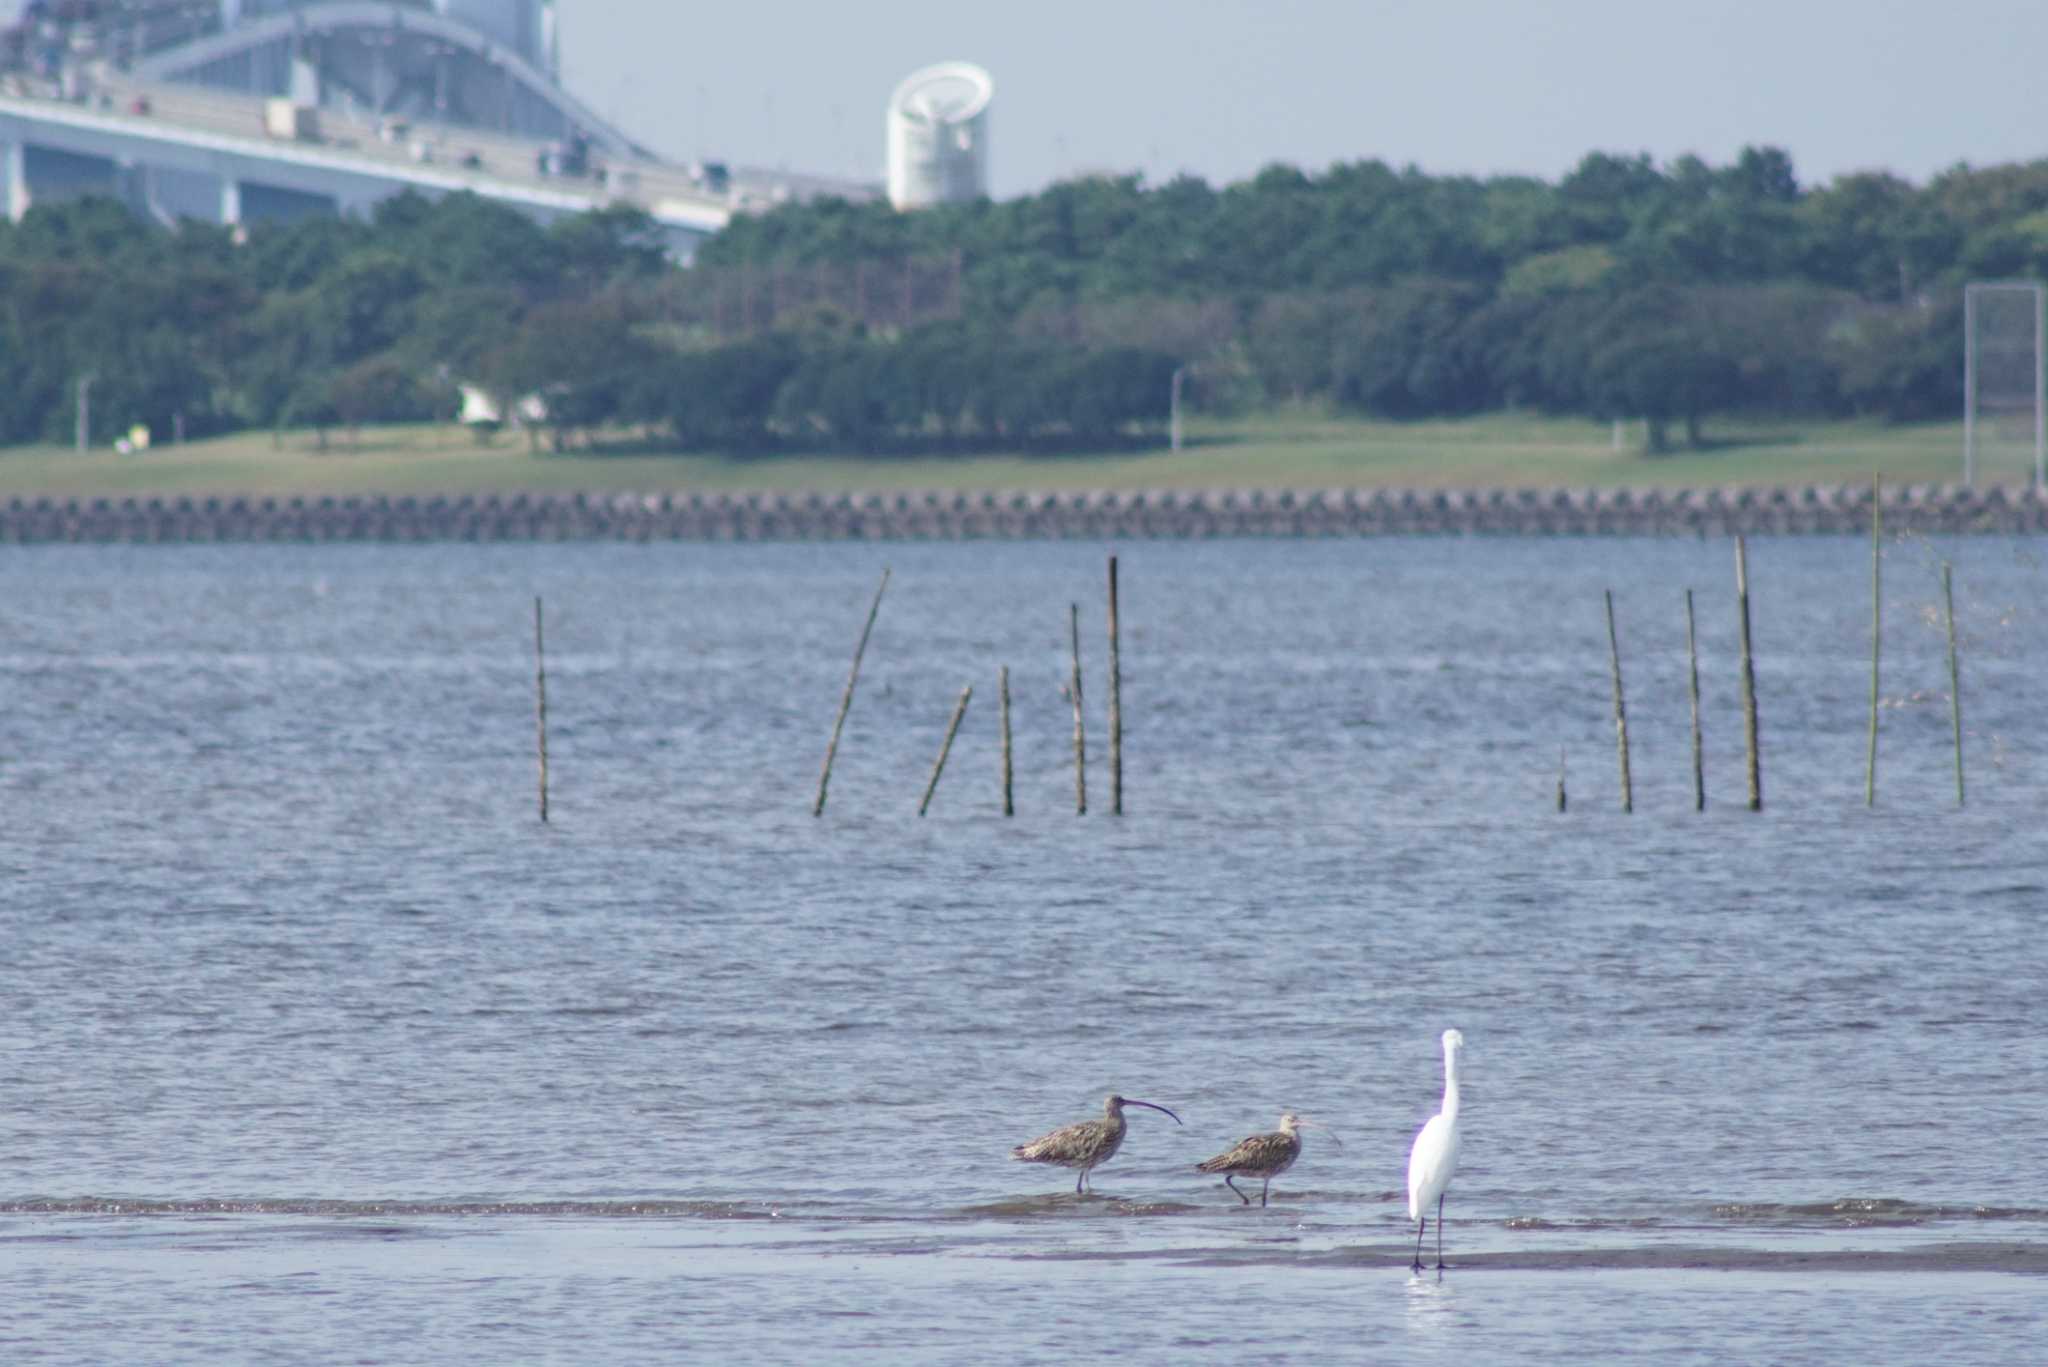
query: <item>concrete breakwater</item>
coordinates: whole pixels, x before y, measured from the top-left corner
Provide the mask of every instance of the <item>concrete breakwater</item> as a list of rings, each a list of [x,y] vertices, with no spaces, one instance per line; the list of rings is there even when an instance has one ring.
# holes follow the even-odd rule
[[[434,497],[164,497],[109,499],[13,499],[0,506],[0,542],[24,543],[624,540],[914,540],[995,538],[1094,539],[1399,535],[1698,535],[1860,532],[1869,526],[1871,488],[1855,484],[1792,488],[1419,490],[1385,488],[845,493],[520,494]],[[2048,533],[2048,493],[2021,485],[1903,484],[1882,490],[1885,527],[1893,533]]]

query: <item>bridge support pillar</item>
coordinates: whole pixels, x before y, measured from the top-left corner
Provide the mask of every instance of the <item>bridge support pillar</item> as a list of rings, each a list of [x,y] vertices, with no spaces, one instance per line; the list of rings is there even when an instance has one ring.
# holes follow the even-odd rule
[[[242,221],[241,187],[239,181],[231,174],[222,177],[221,184],[220,219],[223,226],[232,228],[240,225]]]
[[[20,141],[0,142],[0,196],[4,196],[5,212],[10,221],[19,222],[28,210],[32,201],[26,169],[26,144]]]

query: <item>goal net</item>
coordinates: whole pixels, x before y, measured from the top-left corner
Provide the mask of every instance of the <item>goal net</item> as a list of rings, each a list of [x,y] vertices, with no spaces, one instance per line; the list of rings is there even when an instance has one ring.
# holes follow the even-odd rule
[[[1995,480],[2018,476],[2042,483],[2044,457],[2048,457],[2048,370],[2044,370],[2044,328],[2048,323],[2048,288],[2035,281],[1970,282],[1965,286],[1964,481],[1971,484],[1980,476]]]

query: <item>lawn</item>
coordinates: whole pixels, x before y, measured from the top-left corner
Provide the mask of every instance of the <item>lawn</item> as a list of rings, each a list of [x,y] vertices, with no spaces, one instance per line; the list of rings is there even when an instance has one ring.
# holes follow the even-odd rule
[[[523,437],[505,434],[486,447],[454,425],[366,429],[357,440],[332,435],[323,451],[311,433],[243,434],[129,455],[46,446],[0,449],[0,498],[43,496],[450,494],[523,491],[797,490],[1185,488],[1227,486],[1362,487],[1693,486],[1861,481],[1879,472],[1890,482],[1960,479],[1960,424],[1898,426],[1859,421],[1718,422],[1708,425],[1709,448],[1652,458],[1642,451],[1639,424],[1617,452],[1608,426],[1587,421],[1510,415],[1408,423],[1270,412],[1240,419],[1195,421],[1181,453],[878,459],[794,455],[752,459],[662,454],[620,446],[600,452],[536,453]],[[2032,452],[2007,443],[1983,461],[1979,478],[2024,482]]]

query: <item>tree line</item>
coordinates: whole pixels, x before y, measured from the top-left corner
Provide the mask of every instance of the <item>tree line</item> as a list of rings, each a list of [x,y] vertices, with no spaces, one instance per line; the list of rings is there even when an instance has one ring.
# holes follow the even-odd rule
[[[1151,188],[1136,177],[1080,178],[1022,198],[898,214],[884,204],[823,199],[738,218],[678,269],[645,214],[616,207],[541,225],[473,194],[388,199],[368,219],[163,229],[104,199],[41,203],[0,232],[0,443],[69,437],[79,381],[89,376],[96,438],[142,423],[159,432],[340,425],[453,416],[463,384],[509,399],[539,394],[556,438],[636,427],[683,449],[889,451],[1090,448],[1159,440],[1176,368],[1205,408],[1227,410],[1300,401],[1400,419],[1511,408],[1646,420],[1656,448],[1731,410],[1937,418],[1960,406],[1961,282],[2048,272],[2048,162],[1947,171],[1921,186],[1875,171],[1805,188],[1782,151],[1751,147],[1726,167],[1594,153],[1562,179],[1439,177],[1364,161],[1311,175],[1283,166],[1218,189],[1188,176]]]

